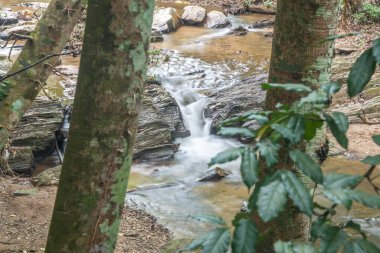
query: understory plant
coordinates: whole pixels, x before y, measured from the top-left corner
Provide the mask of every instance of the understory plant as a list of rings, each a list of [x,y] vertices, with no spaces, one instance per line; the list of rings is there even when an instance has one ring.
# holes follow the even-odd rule
[[[357,23],[366,24],[379,23],[380,21],[380,6],[376,4],[368,3],[362,3],[362,4],[356,13],[352,14],[354,19]]]
[[[202,253],[224,253],[231,249],[233,253],[253,253],[261,236],[253,217],[255,213],[264,222],[272,221],[291,203],[312,222],[308,241],[298,242],[277,241],[273,246],[275,253],[333,253],[337,252],[350,253],[379,253],[380,249],[368,240],[360,225],[348,217],[344,222],[338,223],[333,219],[338,206],[342,206],[349,211],[354,201],[370,208],[380,209],[380,196],[360,191],[355,188],[365,180],[373,187],[375,192],[379,193],[380,188],[374,184],[374,172],[380,163],[380,155],[366,157],[361,162],[368,165],[368,171],[363,175],[356,175],[337,173],[323,173],[320,164],[312,159],[304,147],[316,137],[316,133],[325,125],[329,127],[336,140],[343,148],[347,149],[349,140],[346,135],[349,125],[348,117],[340,112],[327,111],[332,96],[340,90],[340,84],[331,82],[322,84],[319,90],[313,90],[301,84],[262,84],[263,89],[283,89],[287,92],[299,92],[301,98],[291,105],[278,104],[275,111],[250,112],[236,116],[225,121],[220,129],[219,134],[225,136],[239,136],[255,140],[255,144],[243,147],[231,148],[217,155],[210,161],[209,166],[226,163],[241,158],[241,178],[251,194],[248,200],[248,210],[243,213],[237,213],[232,223],[234,227],[233,235],[230,234],[230,228],[222,218],[216,217],[207,219],[216,225],[215,229],[188,244],[183,251],[192,251],[200,249]],[[348,81],[348,94],[351,98],[362,92],[374,73],[376,65],[380,65],[380,39],[374,41],[373,46],[360,56],[352,67]],[[332,204],[325,206],[315,202],[313,192],[306,187],[299,177],[300,173],[311,180]],[[254,120],[262,125],[256,131],[243,127],[233,127]],[[293,169],[277,167],[281,159],[288,160]],[[372,140],[380,146],[380,135],[374,135]]]

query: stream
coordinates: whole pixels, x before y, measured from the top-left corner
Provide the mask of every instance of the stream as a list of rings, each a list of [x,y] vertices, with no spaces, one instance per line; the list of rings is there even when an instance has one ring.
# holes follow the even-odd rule
[[[210,120],[204,116],[204,109],[208,102],[207,94],[212,91],[234,85],[243,78],[268,71],[269,60],[271,51],[271,38],[263,36],[272,29],[250,29],[247,35],[243,36],[226,35],[231,28],[219,29],[209,29],[201,27],[189,27],[183,26],[176,32],[164,36],[164,42],[150,44],[154,48],[165,49],[169,58],[168,62],[162,65],[153,67],[149,70],[149,74],[155,76],[177,101],[186,127],[191,133],[191,137],[175,139],[179,146],[179,150],[172,160],[160,162],[137,162],[133,164],[126,200],[126,204],[146,211],[158,218],[159,222],[173,232],[176,238],[192,238],[209,230],[211,225],[198,221],[197,217],[204,215],[218,215],[222,217],[229,223],[240,209],[243,201],[250,195],[241,181],[239,169],[239,161],[224,164],[219,166],[231,174],[219,182],[197,182],[208,169],[207,164],[214,155],[228,148],[242,145],[233,139],[226,139],[210,134]],[[338,216],[340,220],[354,216],[373,241],[379,245],[380,233],[380,214],[361,206],[355,206],[349,214],[344,210],[339,210]],[[333,157],[328,159],[324,166],[326,171],[339,171],[342,167],[346,173],[361,173],[366,169],[362,164]],[[242,25],[247,28],[253,21],[269,18],[268,16],[260,14],[229,16],[233,28]],[[78,65],[78,59],[63,57],[61,62],[66,65]],[[172,6],[182,11],[183,5],[177,4],[160,4],[164,6]],[[19,2],[19,0],[4,1],[7,7]],[[360,188],[366,191],[371,191],[370,186],[363,183]],[[327,200],[317,195],[317,200],[323,203]],[[7,49],[2,49],[0,55],[6,55]],[[14,51],[15,55],[19,49]]]

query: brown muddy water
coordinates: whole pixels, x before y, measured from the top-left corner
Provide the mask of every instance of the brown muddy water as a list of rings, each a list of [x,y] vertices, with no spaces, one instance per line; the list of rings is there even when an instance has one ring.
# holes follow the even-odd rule
[[[157,163],[142,162],[133,164],[126,201],[128,205],[143,209],[157,217],[159,221],[173,231],[177,238],[187,238],[196,236],[210,229],[210,225],[197,221],[196,217],[200,215],[221,215],[228,223],[232,220],[235,214],[240,209],[242,202],[248,198],[249,194],[241,181],[238,162],[234,162],[220,166],[233,173],[219,182],[200,183],[196,181],[207,171],[207,164],[213,156],[227,148],[241,145],[240,143],[210,135],[209,130],[209,119],[203,117],[203,110],[208,100],[203,91],[209,89],[219,89],[226,86],[235,84],[241,78],[267,72],[271,50],[271,38],[263,36],[272,29],[251,29],[246,36],[238,36],[226,35],[230,28],[222,29],[208,29],[200,27],[181,27],[178,31],[164,36],[164,42],[151,44],[151,48],[169,49],[170,61],[164,66],[159,66],[150,70],[150,74],[155,75],[162,83],[165,88],[179,101],[189,95],[196,98],[196,102],[189,105],[179,104],[186,126],[193,132],[191,137],[177,140],[181,148],[172,161]],[[378,242],[380,238],[380,213],[355,204],[353,210],[349,213],[343,209],[339,209],[337,216],[337,221],[353,218],[360,223],[373,241]],[[324,171],[358,174],[364,174],[366,167],[357,161],[347,161],[342,158],[330,157],[324,165]],[[253,14],[255,15],[229,16],[233,27],[241,26],[248,27],[253,21],[272,18],[272,16]],[[63,57],[62,62],[72,73],[76,73],[79,63],[79,58]],[[206,77],[187,77],[181,74],[198,69],[203,70]],[[64,82],[75,82],[75,75],[66,81],[56,77],[51,78],[52,85],[60,84],[64,86]],[[0,6],[9,7],[20,2],[19,0],[3,0]],[[369,192],[373,191],[368,183],[363,183],[359,189]],[[183,5],[166,3],[159,6],[173,6],[182,11]],[[328,201],[321,196],[317,194],[316,199],[322,203],[328,205]],[[72,99],[73,92],[69,95]]]

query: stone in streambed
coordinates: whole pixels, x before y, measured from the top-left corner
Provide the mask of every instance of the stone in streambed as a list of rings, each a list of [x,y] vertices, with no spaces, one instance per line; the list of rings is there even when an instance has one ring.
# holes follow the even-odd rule
[[[230,35],[239,36],[243,36],[247,34],[248,32],[248,30],[242,26],[238,26],[237,28],[232,29],[227,33]]]
[[[152,24],[153,29],[154,29],[163,33],[169,33],[177,30],[181,25],[181,21],[179,16],[176,10],[175,9],[170,7],[171,8],[166,8],[158,10],[154,15],[153,20],[153,26]]]
[[[10,25],[17,24],[18,22],[17,14],[11,11],[7,10],[2,10],[4,11],[0,11],[0,26]]]
[[[16,38],[14,35],[14,34],[23,35],[28,35],[35,29],[35,25],[24,25],[20,26],[16,26],[11,28],[6,29],[0,33],[0,39],[5,40],[11,39],[15,39]]]
[[[199,180],[196,181],[201,182],[217,181],[222,179],[230,174],[231,173],[227,173],[226,171],[219,167],[215,167],[215,168],[210,170],[206,172],[206,174],[202,176]]]
[[[190,6],[186,6],[184,9],[184,12],[181,18],[185,25],[200,25],[204,20],[206,16],[206,9],[203,8],[199,6],[195,6],[191,5]]]
[[[206,17],[206,22],[205,26],[208,28],[224,28],[231,25],[231,23],[228,19],[222,12],[213,10],[214,11],[209,12]]]
[[[266,20],[262,20],[253,22],[253,24],[248,28],[262,28],[269,27],[273,26],[275,21],[272,19],[264,19]]]

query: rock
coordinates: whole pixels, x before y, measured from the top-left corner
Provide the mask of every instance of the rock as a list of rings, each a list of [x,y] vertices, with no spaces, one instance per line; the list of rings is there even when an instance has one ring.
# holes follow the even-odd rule
[[[175,9],[170,7],[171,8],[166,8],[158,10],[154,15],[153,20],[153,24],[152,26],[154,29],[164,33],[169,33],[177,30],[181,25],[181,21],[176,10]]]
[[[228,26],[232,24],[231,23],[228,19],[222,12],[213,10],[214,11],[209,12],[206,17],[206,22],[205,26],[208,28],[223,28]]]
[[[36,25],[23,25],[21,26],[17,26],[7,29],[6,29],[0,33],[0,39],[4,40],[13,39],[16,37],[12,36],[13,34],[24,35],[28,35],[34,30],[35,26]]]
[[[203,8],[199,6],[189,5],[191,6],[187,6],[184,8],[184,12],[181,18],[186,25],[200,25],[204,20],[206,16],[206,9]]]
[[[260,28],[269,27],[274,25],[274,20],[269,19],[265,19],[265,20],[256,21],[248,28]]]
[[[33,185],[37,186],[41,186],[58,185],[62,166],[60,165],[53,168],[46,169],[46,170],[33,177],[32,180]]]
[[[12,147],[31,147],[36,160],[42,159],[51,154],[55,149],[55,139],[54,134],[55,130],[59,128],[62,120],[62,110],[63,108],[59,102],[51,101],[40,95],[36,99],[24,115],[19,123],[12,133]]]
[[[33,195],[37,193],[38,193],[38,189],[34,188],[29,188],[31,189],[24,189],[18,190],[14,192],[14,196],[24,196]]]
[[[46,9],[48,7],[49,3],[39,2],[29,2],[27,3],[22,3],[16,5],[18,6],[31,8],[29,9]]]
[[[11,11],[7,10],[3,11],[0,11],[0,26],[11,25],[16,24],[18,23],[17,14]]]
[[[232,5],[225,5],[226,9],[225,10],[226,13],[233,15],[238,15],[246,13],[248,11],[246,7],[246,6],[239,4],[236,4]]]
[[[33,154],[32,149],[31,147],[14,147],[10,150],[10,154],[8,158],[8,163],[11,169],[15,172],[19,174],[22,174],[31,175],[33,171],[34,165],[34,158]]]
[[[212,119],[211,128],[211,133],[216,133],[219,125],[223,121],[235,115],[254,110],[262,110],[265,99],[265,92],[261,88],[260,84],[267,81],[267,74],[263,74],[252,78],[245,79],[232,86],[220,90],[209,96],[210,101],[205,110],[205,116]]]
[[[262,6],[254,5],[252,5],[248,7],[248,11],[252,13],[266,14],[271,15],[275,15],[276,13],[275,11],[269,8]]]
[[[165,160],[173,157],[178,148],[173,142],[175,138],[181,137],[181,138],[190,136],[190,132],[184,126],[179,107],[173,97],[160,85],[155,83],[152,83],[146,86],[141,112],[136,142],[134,149],[134,158],[141,160]]]
[[[236,27],[238,28],[231,29],[228,33],[228,34],[238,36],[243,36],[247,34],[248,32],[249,31],[245,28],[241,26]]]
[[[162,32],[158,31],[159,30],[152,29],[151,35],[151,39],[150,41],[151,43],[158,42],[162,42],[164,40]]]
[[[266,32],[268,33],[264,33],[264,37],[273,37],[273,32]]]
[[[341,48],[335,47],[335,54],[340,55],[349,55],[357,51],[357,49],[351,48]]]
[[[226,171],[219,167],[215,167],[215,168],[210,170],[206,172],[207,173],[198,180],[198,182],[205,182],[221,180],[222,179],[228,175],[230,174],[226,172],[224,172]]]
[[[0,55],[0,74],[1,76],[6,74],[12,65],[12,61],[9,60],[7,55]]]

